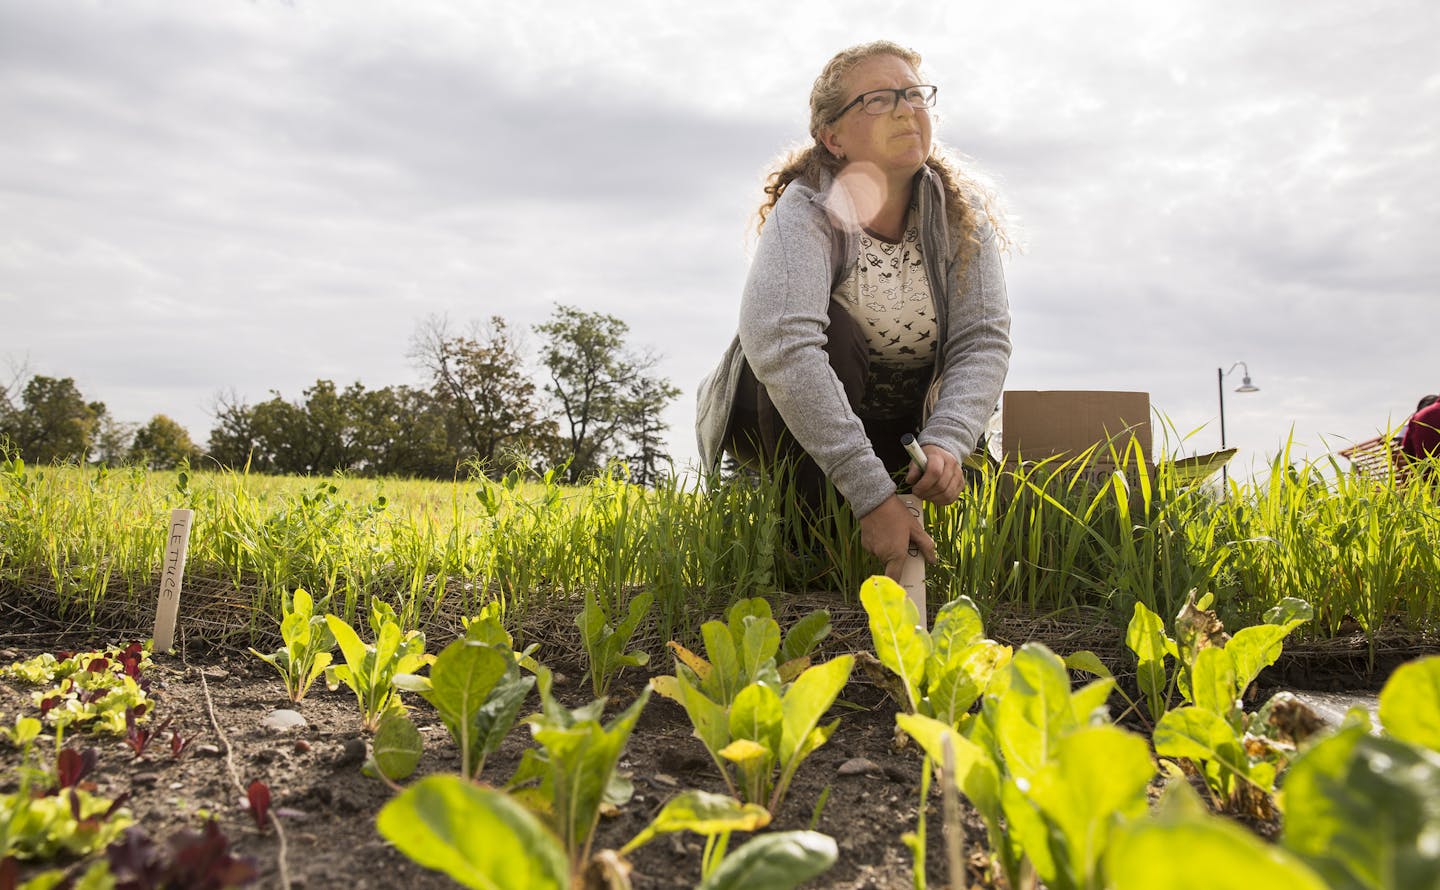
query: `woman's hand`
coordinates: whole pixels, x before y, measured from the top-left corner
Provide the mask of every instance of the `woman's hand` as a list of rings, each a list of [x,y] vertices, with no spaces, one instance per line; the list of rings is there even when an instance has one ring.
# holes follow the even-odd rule
[[[948,452],[936,445],[928,444],[921,447],[927,457],[927,466],[923,474],[913,462],[906,475],[906,482],[910,485],[912,493],[923,500],[941,506],[946,506],[956,501],[966,485],[961,462]]]
[[[928,563],[936,562],[935,542],[924,530],[919,521],[897,496],[891,496],[878,507],[860,519],[862,546],[885,563],[885,575],[899,582],[905,561],[913,543]]]

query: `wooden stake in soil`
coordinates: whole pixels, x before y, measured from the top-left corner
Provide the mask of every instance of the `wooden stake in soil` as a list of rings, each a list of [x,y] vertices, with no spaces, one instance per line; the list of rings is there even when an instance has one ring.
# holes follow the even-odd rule
[[[153,636],[154,642],[153,651],[157,653],[167,653],[173,646],[176,621],[193,511],[188,509],[174,509],[171,513]]]

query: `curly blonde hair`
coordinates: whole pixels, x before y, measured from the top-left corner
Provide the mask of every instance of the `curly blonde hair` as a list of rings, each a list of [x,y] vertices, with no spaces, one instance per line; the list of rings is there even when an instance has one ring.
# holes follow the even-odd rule
[[[828,174],[833,177],[843,166],[843,161],[831,153],[820,138],[821,130],[832,123],[849,99],[844,79],[856,65],[872,57],[889,55],[901,59],[918,73],[921,63],[920,53],[889,41],[879,40],[843,49],[830,59],[814,82],[810,98],[810,134],[813,144],[788,152],[779,167],[768,175],[764,189],[765,198],[757,212],[756,233],[763,228],[768,215],[791,182],[798,178],[817,185]],[[985,218],[993,227],[1002,247],[1009,245],[992,192],[977,180],[967,175],[934,142],[926,163],[936,174],[944,189],[947,223],[953,236],[958,233],[961,260],[968,259],[979,244],[982,220],[974,205],[979,204]]]

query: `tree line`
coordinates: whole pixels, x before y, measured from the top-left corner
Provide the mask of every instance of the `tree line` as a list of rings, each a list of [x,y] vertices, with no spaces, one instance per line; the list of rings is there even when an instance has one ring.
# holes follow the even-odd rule
[[[654,372],[658,357],[629,347],[629,326],[615,316],[558,305],[549,319],[533,328],[542,340],[536,357],[529,354],[523,337],[499,315],[456,332],[444,318],[433,317],[417,325],[408,356],[425,375],[428,385],[368,389],[358,381],[343,388],[321,378],[292,401],[273,390],[269,399],[252,405],[232,393],[217,396],[213,411],[215,420],[204,448],[195,443],[181,424],[162,414],[139,426],[116,420],[101,402],[85,400],[72,378],[21,375],[0,390],[0,437],[14,453],[31,463],[76,462],[168,469],[188,463],[267,473],[451,478],[468,465],[495,477],[519,465],[538,471],[557,469],[567,482],[578,482],[618,461],[628,466],[632,481],[651,485],[670,471],[661,415],[680,390]]]

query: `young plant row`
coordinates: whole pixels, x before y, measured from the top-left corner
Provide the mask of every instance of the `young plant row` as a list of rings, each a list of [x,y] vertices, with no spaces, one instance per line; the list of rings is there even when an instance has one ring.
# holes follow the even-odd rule
[[[163,517],[174,507],[194,508],[188,574],[231,585],[253,597],[253,630],[258,634],[280,618],[287,591],[304,586],[350,623],[363,619],[376,596],[393,603],[405,629],[421,628],[447,600],[466,614],[495,599],[503,603],[510,628],[522,626],[527,612],[557,597],[592,600],[612,626],[624,620],[638,591],[646,591],[660,640],[694,632],[684,618],[697,607],[712,611],[745,597],[813,588],[854,591],[873,569],[842,509],[818,524],[796,515],[785,474],[688,482],[676,476],[654,489],[630,485],[619,471],[577,487],[515,473],[499,481],[478,477],[452,483],[281,479],[224,473],[116,471],[29,467],[11,455],[0,458],[0,580],[48,583],[68,614],[91,614],[117,597],[140,612],[150,601],[163,543]],[[1253,623],[1286,598],[1307,597],[1316,609],[1310,632],[1332,636],[1355,624],[1372,639],[1389,625],[1434,631],[1438,619],[1429,592],[1440,586],[1440,507],[1427,484],[1398,486],[1347,472],[1331,459],[1295,462],[1286,448],[1254,483],[1232,482],[1224,495],[1186,478],[1168,462],[1148,469],[1138,451],[1107,455],[1098,449],[1069,461],[982,467],[956,506],[926,519],[948,560],[930,573],[937,603],[968,595],[987,612],[998,603],[1019,604],[1039,614],[1094,608],[1123,625],[1137,602],[1160,614],[1173,614],[1193,587],[1215,592],[1217,610],[1233,625]]]
[[[652,688],[684,705],[731,791],[729,796],[690,789],[667,802],[650,825],[618,850],[592,850],[594,833],[602,808],[624,806],[634,788],[616,767],[652,689],[606,721],[604,696],[571,710],[554,698],[552,672],[534,659],[535,646],[517,652],[494,603],[464,623],[463,635],[432,656],[425,653],[423,634],[402,630],[394,609],[379,601],[372,604],[368,643],[338,615],[316,615],[312,598],[301,589],[292,595],[282,628],[285,647],[273,654],[254,653],[278,669],[291,698],[298,701],[317,677],[326,673],[355,692],[363,725],[375,733],[366,771],[393,784],[411,777],[423,752],[423,739],[408,717],[401,693],[418,694],[435,708],[459,754],[456,774],[427,776],[398,792],[376,817],[379,832],[414,860],[471,887],[515,887],[628,886],[628,855],[662,834],[689,831],[705,837],[698,887],[757,890],[790,888],[826,870],[838,855],[833,839],[812,831],[768,832],[730,849],[734,832],[755,832],[767,826],[803,760],[827,741],[839,722],[819,723],[848,680],[853,659],[847,656],[813,666],[810,655],[829,631],[828,614],[815,611],[783,636],[766,600],[741,600],[723,621],[708,622],[702,629],[708,660],[673,642],[677,674],[652,680]],[[481,785],[487,758],[498,749],[518,720],[527,724],[534,741],[502,788]],[[628,632],[601,624],[590,632],[603,651],[622,652]],[[521,719],[519,715],[532,690],[539,692],[540,710]],[[344,663],[332,663],[331,648],[338,644]]]
[[[1154,728],[1151,740],[1113,724],[1105,704],[1117,690],[1114,679],[1090,651],[1063,659],[1036,642],[1014,650],[985,638],[977,607],[964,597],[945,606],[928,632],[901,588],[886,578],[872,578],[861,590],[878,659],[895,678],[897,725],[924,750],[942,787],[969,800],[986,823],[992,867],[1012,887],[1032,887],[1037,878],[1054,890],[1087,890],[1195,886],[1213,887],[1392,888],[1433,887],[1440,872],[1440,810],[1435,803],[1440,784],[1440,658],[1423,659],[1398,669],[1380,695],[1381,735],[1358,708],[1336,729],[1326,732],[1302,704],[1282,692],[1251,713],[1243,708],[1244,693],[1259,673],[1279,657],[1285,636],[1311,616],[1308,604],[1291,600],[1271,611],[1268,622],[1227,636],[1215,616],[1191,599],[1174,619],[1172,637],[1156,614],[1137,604],[1127,641],[1136,658],[1139,687]],[[1279,815],[1285,826],[1278,845],[1265,842],[1216,812],[1262,819]],[[1098,679],[1072,690],[1071,670],[1099,675]],[[1147,793],[1158,780],[1165,785],[1158,805],[1151,809]],[[1192,778],[1208,791],[1208,807],[1193,791]],[[923,861],[917,853],[916,887],[924,887]],[[947,840],[957,844],[958,823]]]
[[[248,883],[256,873],[253,865],[230,854],[229,842],[212,818],[197,832],[181,832],[161,847],[136,824],[127,806],[129,791],[111,799],[101,796],[94,780],[102,757],[97,747],[74,745],[75,740],[119,736],[138,761],[171,728],[171,717],[157,724],[145,672],[151,668],[148,646],[137,644],[108,650],[41,655],[0,670],[0,674],[35,688],[32,697],[38,716],[17,713],[11,725],[0,725],[0,738],[18,753],[17,786],[13,792],[0,794],[0,890],[32,890],[105,888],[232,887]],[[46,863],[62,859],[79,860],[73,867],[41,870],[21,885],[20,863]],[[193,739],[171,729],[165,754],[172,763],[185,756]]]

